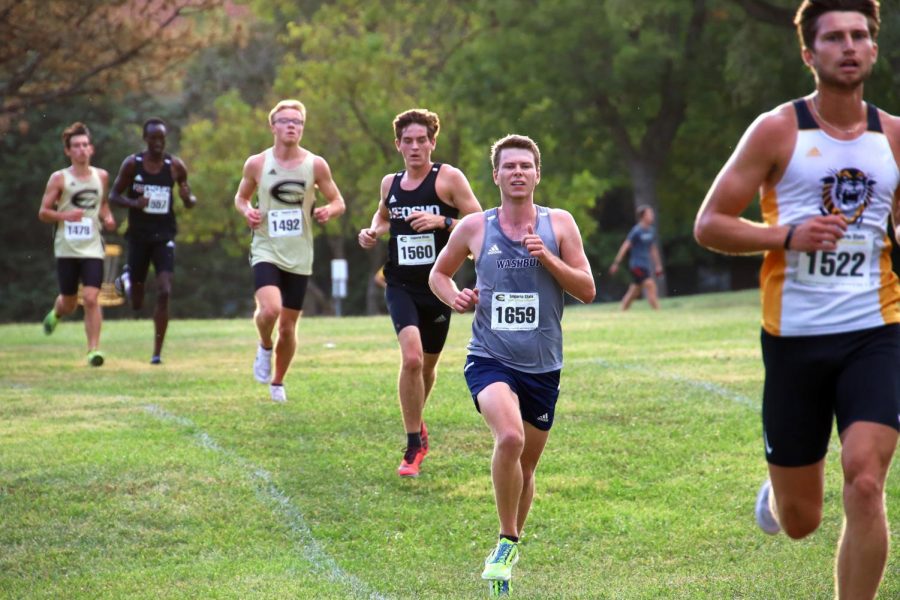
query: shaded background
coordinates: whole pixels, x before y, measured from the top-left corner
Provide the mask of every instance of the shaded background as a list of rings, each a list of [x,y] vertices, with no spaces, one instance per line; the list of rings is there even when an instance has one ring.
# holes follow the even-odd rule
[[[783,0],[672,0],[665,2],[562,0],[549,4],[527,0],[463,0],[445,5],[404,0],[289,1],[285,0],[98,0],[0,1],[0,236],[0,322],[40,320],[57,292],[50,229],[36,217],[49,174],[68,165],[61,146],[60,131],[77,119],[91,127],[96,151],[93,163],[108,170],[112,181],[126,155],[143,149],[140,124],[152,115],[169,122],[168,150],[184,158],[199,205],[191,214],[180,210],[172,310],[174,317],[241,317],[252,312],[252,282],[247,261],[249,233],[232,204],[245,158],[272,144],[265,117],[276,100],[292,96],[305,102],[309,113],[302,145],[327,159],[349,208],[342,219],[317,228],[315,272],[306,307],[307,314],[331,314],[330,259],[347,258],[351,275],[342,314],[371,314],[383,310],[381,291],[371,281],[386,256],[385,243],[367,253],[355,241],[377,206],[380,177],[403,166],[393,146],[393,115],[412,107],[427,107],[441,115],[442,129],[433,159],[462,167],[485,209],[499,202],[487,158],[490,143],[509,132],[528,134],[541,144],[544,165],[536,202],[570,210],[580,225],[597,284],[599,302],[619,300],[629,281],[627,273],[608,276],[607,269],[642,203],[655,207],[666,275],[660,286],[669,295],[755,287],[760,257],[724,257],[700,249],[692,239],[692,221],[710,183],[755,115],[813,90],[813,80],[802,64],[791,18],[798,2]],[[866,90],[868,100],[897,113],[900,15],[890,10],[883,15],[879,62]],[[131,317],[129,308],[107,309],[106,318]],[[124,224],[106,241],[123,243]],[[126,211],[114,209],[120,224]]]

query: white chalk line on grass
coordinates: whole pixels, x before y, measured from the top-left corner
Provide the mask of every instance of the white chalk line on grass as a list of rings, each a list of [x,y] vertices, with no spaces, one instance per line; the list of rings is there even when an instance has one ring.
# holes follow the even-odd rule
[[[741,394],[732,391],[723,386],[704,380],[691,379],[677,374],[672,374],[659,371],[652,371],[644,367],[620,363],[615,363],[599,358],[577,359],[570,362],[577,364],[595,364],[610,369],[618,368],[639,373],[648,376],[659,376],[671,381],[685,384],[711,393],[753,410],[757,413],[761,413],[761,403]],[[828,447],[832,452],[841,450],[838,440],[832,438]]]
[[[759,412],[761,408],[760,403],[748,397],[730,390],[723,386],[704,380],[691,379],[681,375],[649,370],[645,367],[620,363],[615,363],[599,358],[577,359],[571,363],[580,364],[596,364],[608,369],[622,369],[636,372],[653,377],[661,377],[671,381],[685,384],[689,386],[703,390]]]
[[[254,484],[257,492],[265,501],[273,506],[276,512],[287,524],[299,542],[303,556],[312,566],[315,571],[323,574],[331,581],[350,588],[356,597],[366,597],[376,600],[387,600],[387,597],[373,590],[364,582],[343,570],[314,537],[303,515],[287,495],[272,482],[271,474],[232,451],[221,446],[209,435],[201,430],[189,419],[169,412],[156,405],[144,405],[145,412],[161,421],[174,423],[184,428],[192,430],[195,441],[203,448],[225,457],[240,468]]]

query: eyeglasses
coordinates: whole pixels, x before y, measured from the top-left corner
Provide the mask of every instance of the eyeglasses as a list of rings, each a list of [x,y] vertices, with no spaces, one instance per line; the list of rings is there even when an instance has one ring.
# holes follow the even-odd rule
[[[286,125],[291,124],[297,126],[303,125],[303,120],[295,118],[278,118],[274,120],[274,124],[282,125]]]

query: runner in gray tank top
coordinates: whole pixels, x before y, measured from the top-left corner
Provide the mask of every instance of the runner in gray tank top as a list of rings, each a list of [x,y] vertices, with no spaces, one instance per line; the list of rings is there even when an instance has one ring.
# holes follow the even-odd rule
[[[512,567],[518,560],[519,539],[533,499],[535,469],[546,444],[553,421],[562,364],[561,322],[564,292],[585,303],[592,301],[595,295],[594,282],[577,225],[569,212],[534,205],[533,195],[540,178],[540,153],[533,139],[512,134],[496,142],[492,148],[493,178],[501,193],[501,208],[465,216],[454,230],[430,273],[430,286],[439,299],[458,312],[476,309],[472,338],[464,372],[472,397],[495,438],[491,469],[501,539],[485,561],[482,578],[488,580],[492,594],[508,592]],[[477,281],[476,288],[459,290],[452,277],[471,253],[475,260]]]
[[[476,265],[479,301],[476,306],[472,337],[468,349],[471,355],[495,359],[518,370],[530,373],[543,373],[562,369],[562,340],[561,323],[564,293],[557,281],[522,244],[521,240],[515,241],[503,234],[498,217],[498,208],[485,211],[484,239]],[[559,251],[551,223],[550,209],[534,205],[537,213],[536,231],[548,252],[559,257]]]

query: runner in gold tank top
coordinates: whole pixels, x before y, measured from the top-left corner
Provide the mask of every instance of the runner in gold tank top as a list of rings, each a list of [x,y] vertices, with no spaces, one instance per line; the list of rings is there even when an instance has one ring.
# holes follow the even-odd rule
[[[107,202],[108,174],[105,170],[89,166],[94,151],[88,127],[76,121],[63,132],[64,152],[71,162],[71,167],[53,173],[48,182],[38,215],[41,221],[55,225],[54,245],[60,294],[43,322],[44,332],[49,335],[54,331],[59,318],[72,313],[77,306],[77,296],[79,280],[83,286],[84,318],[88,349],[87,362],[92,366],[101,366],[105,359],[99,348],[102,314],[98,299],[103,276],[103,244],[100,231],[101,224],[109,231],[115,230],[116,224]]]
[[[253,371],[256,381],[270,384],[270,398],[276,402],[286,402],[286,393],[283,383],[296,349],[296,327],[301,314],[308,279],[312,272],[313,248],[313,220],[321,224],[344,213],[344,201],[333,179],[327,162],[299,145],[304,129],[306,114],[305,106],[297,100],[282,100],[269,112],[269,125],[274,137],[274,146],[247,159],[235,198],[235,206],[244,217],[253,234],[250,257],[254,278],[256,308],[254,319],[260,337]],[[316,188],[325,198],[328,204],[314,209]],[[278,327],[277,343],[273,334],[277,323]],[[276,369],[272,372],[273,349]],[[255,193],[258,200],[256,205],[251,204]]]

